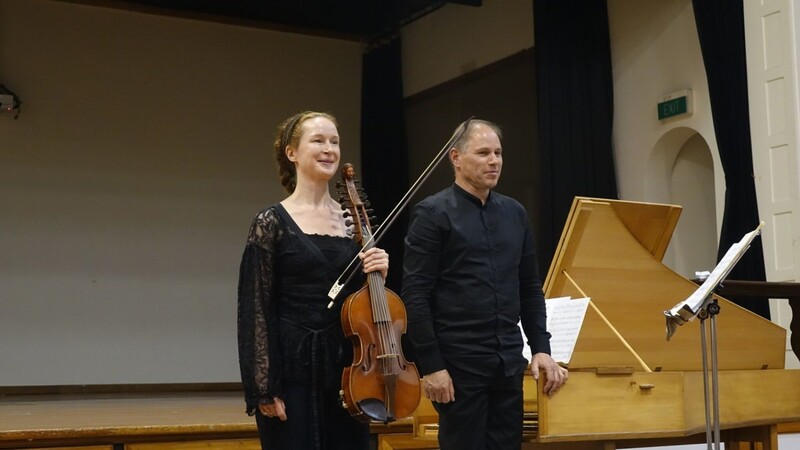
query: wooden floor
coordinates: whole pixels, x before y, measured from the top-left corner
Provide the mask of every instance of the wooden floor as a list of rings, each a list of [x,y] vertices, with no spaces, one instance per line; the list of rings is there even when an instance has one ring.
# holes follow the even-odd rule
[[[20,396],[0,398],[0,448],[15,448],[34,445],[49,446],[60,444],[109,444],[169,439],[184,440],[188,435],[206,439],[221,438],[252,438],[257,436],[254,420],[245,414],[243,401],[240,393],[192,393],[188,394],[157,394],[94,395]]]
[[[51,448],[80,445],[93,450],[108,449],[144,450],[169,449],[191,450],[198,449],[258,449],[257,431],[254,419],[246,414],[241,392],[212,392],[206,393],[190,392],[186,393],[108,394],[0,396],[0,449],[19,448]],[[387,425],[375,425],[370,428],[374,435],[411,432],[411,419]]]

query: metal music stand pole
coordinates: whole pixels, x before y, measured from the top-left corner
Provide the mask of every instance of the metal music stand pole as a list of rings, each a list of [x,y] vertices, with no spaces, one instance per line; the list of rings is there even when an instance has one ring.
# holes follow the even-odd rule
[[[706,428],[707,446],[708,450],[712,450],[712,441],[714,445],[713,450],[720,450],[721,441],[720,434],[720,412],[719,401],[716,316],[720,313],[720,306],[714,296],[714,292],[718,290],[732,269],[749,247],[754,238],[759,235],[765,223],[761,222],[754,230],[746,234],[739,242],[732,245],[718,263],[713,272],[706,277],[698,290],[685,300],[670,310],[664,312],[666,319],[666,339],[669,340],[679,326],[697,317],[701,319],[700,329],[701,337]],[[706,335],[705,321],[707,317],[711,319],[710,330],[711,372],[711,394],[709,394],[709,371],[707,354],[709,347],[706,342]],[[711,414],[713,406],[713,439],[711,430],[712,426]]]
[[[721,439],[720,434],[719,405],[718,376],[717,347],[716,324],[716,317],[720,311],[720,307],[717,301],[713,297],[711,293],[699,313],[702,352],[703,376],[706,428],[707,450],[720,450]],[[709,396],[709,385],[708,378],[709,372],[706,339],[706,332],[705,321],[710,317],[711,345],[711,396]],[[713,406],[713,440],[712,437],[712,429],[711,410]]]

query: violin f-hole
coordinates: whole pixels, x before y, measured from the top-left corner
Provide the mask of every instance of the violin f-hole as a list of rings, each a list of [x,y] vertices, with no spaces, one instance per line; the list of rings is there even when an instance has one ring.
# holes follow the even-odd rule
[[[373,359],[375,356],[375,351],[376,347],[375,344],[370,344],[367,348],[364,355],[363,362],[360,369],[364,372],[368,372],[372,369]]]

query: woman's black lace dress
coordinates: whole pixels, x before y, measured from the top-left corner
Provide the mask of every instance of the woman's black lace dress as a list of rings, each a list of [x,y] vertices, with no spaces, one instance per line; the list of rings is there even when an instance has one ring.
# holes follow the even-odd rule
[[[238,334],[240,367],[248,414],[257,416],[263,449],[359,449],[368,446],[368,427],[351,418],[338,402],[342,370],[352,357],[352,345],[344,338],[340,322],[341,300],[361,286],[363,278],[345,287],[334,308],[328,309],[328,291],[346,266],[359,251],[359,247],[351,238],[304,234],[281,205],[277,204],[259,213],[253,221],[241,262],[238,295]],[[286,402],[288,421],[282,422],[276,418],[265,418],[258,410],[259,401],[270,402],[275,395]]]

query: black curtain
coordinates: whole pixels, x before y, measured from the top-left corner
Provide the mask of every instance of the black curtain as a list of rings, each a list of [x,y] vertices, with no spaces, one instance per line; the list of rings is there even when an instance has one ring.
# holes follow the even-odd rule
[[[362,79],[361,144],[361,163],[363,174],[356,177],[362,179],[364,188],[378,221],[384,221],[393,207],[398,203],[409,187],[408,154],[404,110],[401,65],[401,41],[398,35],[373,44],[368,48],[363,57]],[[405,234],[406,214],[401,214],[377,245],[390,253],[390,268],[386,286],[399,293],[402,276],[403,240]]]
[[[692,0],[699,39],[708,81],[713,121],[720,159],[724,170],[726,188],[724,213],[718,252],[718,261],[726,253],[730,246],[741,239],[743,235],[757,227],[759,221],[753,171],[746,68],[743,5],[742,0]],[[766,281],[761,239],[756,239],[729,275],[729,279],[759,281]],[[730,298],[736,303],[764,317],[769,319],[769,305],[765,298]]]
[[[544,277],[554,253],[574,197],[585,196],[616,199],[618,195],[612,149],[613,90],[607,8],[605,0],[534,0],[534,26],[538,100],[538,118],[540,142],[536,171],[540,184],[539,205],[534,219],[540,267]]]

